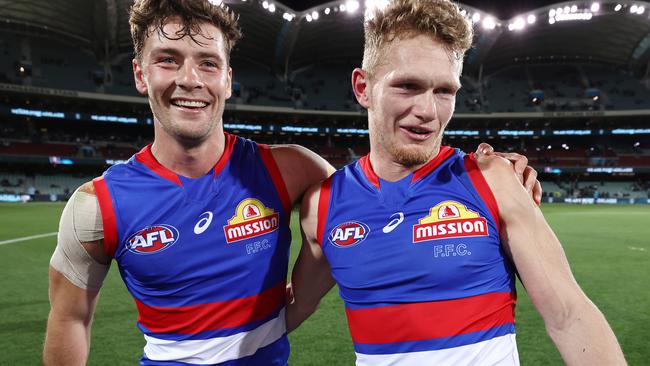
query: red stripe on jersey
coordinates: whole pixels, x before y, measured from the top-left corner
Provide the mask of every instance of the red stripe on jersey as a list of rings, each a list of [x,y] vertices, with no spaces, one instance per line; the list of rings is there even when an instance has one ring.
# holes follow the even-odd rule
[[[104,176],[93,179],[93,184],[98,201],[102,217],[104,235],[103,244],[103,249],[109,257],[113,258],[117,247],[117,233],[116,218],[111,197]]]
[[[329,205],[331,190],[332,178],[331,176],[323,181],[321,185],[319,196],[317,218],[317,241],[320,245],[322,247],[324,241],[324,237],[323,239]]]
[[[155,173],[161,177],[170,181],[182,187],[182,183],[178,175],[174,172],[165,167],[156,160],[151,151],[151,143],[145,147],[135,155],[137,161],[145,165]]]
[[[500,234],[501,230],[500,219],[498,206],[496,200],[477,163],[474,153],[468,155],[465,155],[464,160],[465,167],[472,182],[475,188],[490,211],[492,215],[493,219]]]
[[[432,339],[449,337],[493,328],[505,324],[514,323],[515,294],[511,292],[497,292],[460,299],[406,304],[362,309],[346,309],[350,331],[353,342],[365,344],[381,344]]]
[[[441,146],[438,155],[433,159],[417,170],[413,174],[411,182],[414,183],[426,176],[451,156],[453,155],[454,149],[448,146]]]
[[[371,164],[370,160],[369,155],[365,155],[358,161],[364,174],[370,183],[378,189],[380,188],[379,179],[374,170]]]
[[[292,204],[285,182],[281,174],[278,166],[268,146],[263,144],[258,144],[262,160],[268,171],[271,177],[277,192],[283,205],[288,220],[290,220]]]
[[[151,331],[157,333],[196,334],[200,332],[241,326],[254,321],[262,320],[270,316],[285,304],[286,282],[282,281],[275,286],[262,292],[255,296],[225,301],[178,307],[149,306],[135,299],[139,314],[138,322]]]
[[[234,146],[237,140],[235,136],[224,132],[225,138],[225,143],[224,150],[221,156],[217,162],[214,167],[214,176],[217,176],[223,169],[230,159],[233,151]]]

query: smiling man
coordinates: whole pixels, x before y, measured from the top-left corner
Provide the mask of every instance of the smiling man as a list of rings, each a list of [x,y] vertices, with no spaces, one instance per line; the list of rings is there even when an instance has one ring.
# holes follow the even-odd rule
[[[293,145],[268,147],[224,133],[222,119],[225,103],[231,94],[230,52],[241,35],[236,16],[223,8],[202,0],[138,0],[131,7],[130,23],[135,52],[133,70],[137,90],[148,97],[154,120],[154,141],[125,163],[112,167],[101,177],[80,187],[69,201],[62,215],[57,248],[51,260],[50,277],[50,311],[44,351],[44,364],[49,365],[82,365],[86,363],[89,349],[91,323],[100,288],[112,259],[117,263],[123,280],[134,299],[139,313],[138,327],[147,339],[140,365],[286,365],[289,353],[284,312],[288,252],[291,239],[288,224],[292,206],[309,186],[327,177],[334,170],[327,162],[307,149]]]
[[[352,85],[358,102],[369,111],[370,153],[306,192],[301,209],[303,245],[292,275],[294,300],[287,308],[287,328],[292,330],[314,311],[322,297],[336,281],[344,304],[358,365],[519,365],[515,336],[515,272],[519,275],[531,299],[545,321],[546,329],[568,365],[625,365],[623,354],[606,320],[575,282],[560,244],[527,192],[521,187],[508,162],[500,157],[467,155],[454,148],[441,145],[443,133],[452,116],[461,73],[463,55],[472,43],[472,29],[455,4],[447,0],[394,0],[365,24],[364,68],[353,70]]]
[[[144,148],[126,163],[113,166],[100,177],[80,187],[70,199],[61,217],[57,247],[50,263],[50,310],[43,359],[46,365],[84,365],[87,361],[92,320],[100,288],[112,260],[116,262],[125,285],[133,297],[139,314],[137,324],[146,341],[140,365],[277,365],[286,366],[289,353],[285,324],[285,291],[290,241],[289,219],[292,206],[310,186],[326,178],[334,170],[327,162],[307,149],[295,145],[267,146],[224,133],[222,119],[225,102],[231,95],[230,53],[240,34],[236,17],[228,11],[205,0],[137,0],[131,8],[130,22],[135,52],[133,70],[137,90],[148,97],[154,119],[154,142]],[[525,168],[525,157],[513,155],[531,193],[538,196],[534,171]],[[422,134],[418,126],[412,126],[414,134]]]

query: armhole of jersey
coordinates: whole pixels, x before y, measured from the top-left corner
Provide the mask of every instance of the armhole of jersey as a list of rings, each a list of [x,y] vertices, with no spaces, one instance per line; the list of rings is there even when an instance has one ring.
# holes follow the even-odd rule
[[[93,184],[100,208],[102,218],[104,233],[103,246],[104,250],[109,257],[113,259],[117,246],[117,230],[115,214],[109,190],[103,177],[99,177],[94,179],[93,180]]]
[[[318,204],[317,219],[317,241],[322,248],[324,239],[324,233],[326,222],[329,205],[331,190],[332,177],[331,176],[322,182],[320,189]]]
[[[277,164],[268,146],[263,144],[258,144],[259,149],[262,160],[267,170],[271,177],[282,204],[287,217],[287,221],[290,221],[292,205],[285,182],[283,179]]]
[[[501,233],[501,229],[499,211],[496,200],[476,161],[474,153],[464,156],[464,164],[470,179],[472,182],[474,187],[491,213],[494,221],[496,224],[500,235]]]

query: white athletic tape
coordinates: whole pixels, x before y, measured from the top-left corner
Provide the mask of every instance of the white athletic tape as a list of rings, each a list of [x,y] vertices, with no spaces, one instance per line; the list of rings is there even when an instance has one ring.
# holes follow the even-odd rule
[[[57,235],[58,232],[50,232],[52,233],[48,233],[36,235],[17,238],[3,241],[0,241],[0,245],[3,245],[18,242],[41,238],[46,237],[53,236]]]

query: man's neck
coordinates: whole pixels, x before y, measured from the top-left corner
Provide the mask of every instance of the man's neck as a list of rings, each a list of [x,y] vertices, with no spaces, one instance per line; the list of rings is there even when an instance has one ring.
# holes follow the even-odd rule
[[[177,174],[190,178],[197,178],[202,176],[209,172],[214,166],[220,158],[225,150],[225,136],[222,129],[218,127],[218,130],[213,131],[210,137],[206,140],[198,144],[189,146],[164,133],[157,133],[151,148],[152,154],[160,164]]]
[[[390,153],[382,149],[371,149],[370,154],[370,161],[373,169],[376,175],[383,180],[391,182],[399,181],[424,166],[438,155],[439,151],[432,155],[432,157],[425,163],[413,166],[406,166],[396,161]]]

